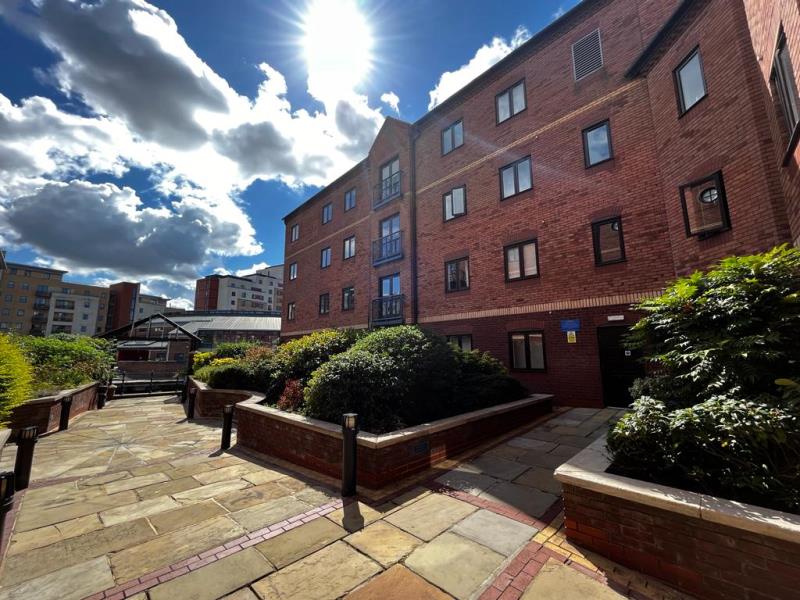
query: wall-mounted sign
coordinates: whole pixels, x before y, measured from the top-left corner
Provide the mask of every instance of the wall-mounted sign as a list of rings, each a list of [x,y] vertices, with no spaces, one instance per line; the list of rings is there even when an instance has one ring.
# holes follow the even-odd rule
[[[611,315],[607,316],[607,321],[624,321],[624,315]]]
[[[568,331],[566,332],[567,336],[567,343],[572,344],[576,343],[577,339],[577,336],[575,331]]]
[[[580,330],[580,319],[565,319],[560,321],[560,327],[562,332],[567,332],[571,331],[574,332]]]

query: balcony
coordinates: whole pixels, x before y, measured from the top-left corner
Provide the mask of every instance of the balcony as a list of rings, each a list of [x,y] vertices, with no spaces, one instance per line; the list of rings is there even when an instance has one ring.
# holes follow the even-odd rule
[[[34,295],[38,298],[48,298],[48,300],[51,296],[51,292],[43,290],[36,290]]]
[[[48,315],[45,313],[40,313],[34,312],[33,316],[32,317],[32,322],[35,323],[46,323],[48,319]]]
[[[402,237],[402,231],[397,231],[372,242],[372,253],[373,267],[378,265],[403,258]]]
[[[373,210],[381,206],[402,195],[402,171],[398,171],[386,179],[382,180],[375,188],[373,199]]]
[[[371,321],[371,326],[384,326],[404,323],[404,306],[405,302],[404,295],[395,295],[377,298],[372,300]]]

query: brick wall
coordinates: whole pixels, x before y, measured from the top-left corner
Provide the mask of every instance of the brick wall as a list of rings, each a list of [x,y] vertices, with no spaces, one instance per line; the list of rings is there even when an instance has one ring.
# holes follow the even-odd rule
[[[565,484],[563,493],[565,505],[565,525],[568,538],[573,542],[629,567],[661,579],[674,586],[699,598],[714,600],[784,600],[798,597],[797,585],[800,580],[800,541],[794,543],[647,506]]]
[[[189,364],[185,361],[178,362],[172,361],[118,361],[117,366],[125,375],[127,379],[148,379],[152,373],[155,378],[174,377],[179,373],[186,373]]]
[[[30,426],[37,426],[39,435],[57,430],[59,425],[62,407],[61,402],[62,398],[71,396],[73,400],[70,411],[70,419],[87,411],[95,409],[98,389],[98,384],[95,383],[80,387],[75,390],[44,398],[34,399],[14,408],[9,418],[8,428],[14,430]]]

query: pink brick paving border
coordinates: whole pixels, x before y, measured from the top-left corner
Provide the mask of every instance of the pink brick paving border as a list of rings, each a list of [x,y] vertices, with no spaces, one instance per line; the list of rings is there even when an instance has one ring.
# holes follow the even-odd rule
[[[84,598],[84,600],[123,600],[170,580],[237,553],[249,547],[281,534],[303,524],[314,520],[342,507],[346,503],[341,500],[335,500],[328,503],[269,526],[245,535],[221,545],[146,574],[140,577]]]

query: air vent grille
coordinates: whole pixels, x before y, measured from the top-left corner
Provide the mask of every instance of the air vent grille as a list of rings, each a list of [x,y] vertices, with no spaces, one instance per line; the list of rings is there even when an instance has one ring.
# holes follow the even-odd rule
[[[599,69],[603,66],[603,58],[600,34],[600,30],[597,29],[573,44],[572,48],[574,75],[576,82]]]

